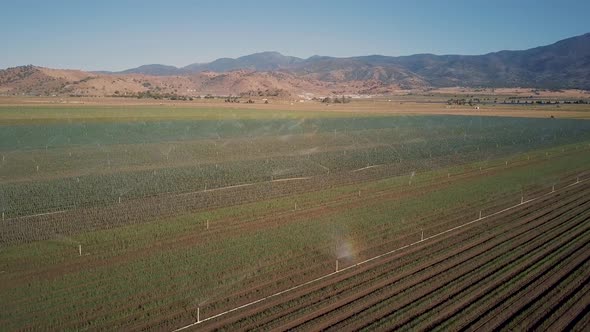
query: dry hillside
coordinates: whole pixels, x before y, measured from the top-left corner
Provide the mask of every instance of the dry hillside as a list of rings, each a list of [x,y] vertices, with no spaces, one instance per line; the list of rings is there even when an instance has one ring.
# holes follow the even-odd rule
[[[210,71],[180,76],[156,76],[140,74],[101,74],[72,70],[59,70],[33,66],[30,65],[0,70],[0,95],[34,95],[47,96],[51,95],[70,96],[133,96],[148,92],[155,95],[163,95],[168,94],[186,96],[208,95],[275,94],[296,96],[301,95],[322,96],[338,94],[384,94],[407,88],[424,87],[423,82],[417,78],[412,77],[414,84],[405,84],[384,83],[380,76],[391,74],[378,71],[369,72],[363,77],[351,77],[350,73],[343,70],[334,70],[321,75],[317,74],[300,75],[284,71],[276,71],[262,72],[250,70],[238,70],[220,73]]]

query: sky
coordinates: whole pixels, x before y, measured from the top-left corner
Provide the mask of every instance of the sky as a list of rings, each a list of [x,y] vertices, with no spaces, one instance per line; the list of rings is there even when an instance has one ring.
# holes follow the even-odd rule
[[[0,0],[0,68],[29,64],[48,67],[90,70],[121,70],[154,63],[182,66],[198,62],[209,62],[221,57],[235,57],[263,51],[277,51],[283,54],[306,58],[313,55],[322,55],[342,57],[376,54],[395,56],[422,53],[447,54],[482,54],[506,49],[517,50],[550,44],[559,40],[590,32],[590,1],[498,0],[381,1],[375,0],[351,1],[344,0],[334,1],[321,0],[275,1],[220,0],[212,1],[110,1],[59,1]]]

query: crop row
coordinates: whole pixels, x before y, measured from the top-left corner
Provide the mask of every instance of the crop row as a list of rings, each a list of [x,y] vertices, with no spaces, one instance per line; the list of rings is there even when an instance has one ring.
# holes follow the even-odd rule
[[[333,287],[337,292],[328,293],[326,298],[315,303],[312,307],[309,302],[304,302],[305,306],[298,311],[311,311],[313,315],[309,314],[302,316],[295,321],[288,321],[288,325],[281,325],[280,328],[293,328],[299,324],[307,323],[298,327],[299,328],[305,329],[311,317],[321,318],[324,322],[330,318],[330,314],[338,313],[338,309],[346,305],[350,312],[349,304],[364,299],[357,294],[351,293],[351,289],[343,288],[340,282]],[[406,280],[415,284],[419,283],[420,279],[417,274],[410,274],[407,278],[401,279],[400,272],[403,276],[402,269],[388,270],[389,277],[372,278],[370,281],[365,280],[363,284],[357,284],[355,287],[357,292],[361,291],[365,294],[372,290],[381,292],[386,284],[390,284],[395,280]],[[259,321],[257,319],[254,323],[267,327],[278,327],[274,325],[265,323],[264,318]],[[284,321],[288,316],[284,311],[280,311]],[[431,264],[427,269],[421,271],[427,271],[434,267]],[[343,295],[350,294],[347,301]],[[317,319],[315,319],[313,324],[318,324]],[[466,248],[462,248],[463,252],[467,252]],[[377,283],[378,279],[382,281]],[[370,283],[372,286],[368,287]],[[333,305],[326,305],[331,303]],[[454,258],[459,256],[453,256]]]
[[[105,293],[101,293],[101,296],[109,297],[112,303],[114,294]],[[220,235],[224,237],[228,236],[227,230],[218,229],[221,231]],[[50,297],[53,299],[55,299],[56,303],[63,303],[55,294]],[[96,287],[95,286],[86,284],[85,283],[84,288],[90,290]],[[97,276],[97,280],[101,280],[101,282],[107,282],[103,276]],[[215,232],[213,233],[206,233],[208,238],[215,236]],[[209,255],[214,256],[217,254],[214,252],[210,252],[206,254]],[[121,296],[125,293],[117,292],[117,296]],[[368,193],[369,197],[365,200],[371,200],[370,192]],[[167,247],[175,245],[172,243],[167,245]],[[291,266],[298,266],[297,262],[294,262],[295,264]],[[379,236],[384,233],[380,230]],[[309,257],[302,257],[309,260]],[[292,217],[287,216],[287,219],[292,218]],[[89,296],[84,296],[86,299]],[[263,224],[261,227],[265,227]],[[373,243],[370,240],[369,243]],[[64,295],[68,295],[65,292]],[[462,213],[464,211],[459,211]]]
[[[7,218],[83,207],[102,206],[125,200],[167,193],[181,193],[289,177],[316,176],[329,172],[350,171],[368,166],[399,163],[396,175],[438,168],[461,163],[484,161],[562,144],[578,142],[590,138],[583,125],[567,122],[531,121],[532,127],[517,127],[518,121],[514,119],[508,127],[500,127],[504,119],[450,119],[427,118],[419,120],[400,120],[346,119],[334,124],[321,123],[323,137],[306,143],[299,135],[305,135],[305,130],[294,136],[275,136],[273,145],[266,132],[255,130],[251,134],[253,141],[240,144],[210,139],[194,148],[190,144],[169,142],[156,145],[151,148],[128,146],[117,148],[114,156],[109,145],[116,138],[107,125],[103,129],[108,142],[76,143],[76,136],[71,137],[71,142],[81,152],[85,145],[101,147],[94,153],[85,157],[77,156],[69,157],[60,151],[53,161],[52,149],[26,153],[13,162],[10,156],[22,150],[12,150],[2,155],[0,170],[3,180],[0,184],[0,197],[1,207]],[[188,156],[166,164],[172,151]],[[26,181],[13,182],[20,172],[30,173]],[[264,138],[264,149],[256,148],[255,138]],[[26,136],[21,127],[13,129],[15,137]],[[71,160],[82,160],[88,164],[67,166]],[[138,124],[141,134],[149,133],[153,128],[143,128],[144,124]],[[336,137],[332,137],[323,130],[337,129]],[[351,131],[338,131],[337,126],[356,128]],[[261,128],[274,127],[262,121]],[[97,136],[101,133],[101,126],[95,129]],[[225,143],[233,145],[225,151]],[[38,131],[32,131],[30,135],[39,135]],[[220,152],[231,159],[218,156]],[[156,157],[144,160],[146,155]],[[208,129],[212,124],[203,124]],[[79,167],[88,167],[86,172]]]
[[[536,233],[540,235],[539,236],[546,236],[548,235],[543,235],[547,233],[538,232]],[[568,211],[570,210],[566,207],[565,209],[562,205],[561,210],[564,211]],[[356,316],[354,316],[355,321],[359,318]],[[580,199],[580,197],[584,197],[584,195],[580,196],[578,196],[578,199]],[[506,220],[507,223],[509,223],[509,220]],[[556,219],[558,222],[560,221]],[[510,251],[508,248],[508,252]],[[541,219],[536,219],[539,220]],[[538,217],[540,217],[539,215]],[[579,202],[578,203],[579,205]]]
[[[209,306],[204,306],[206,307],[202,307],[202,309],[206,309],[208,311],[206,312],[211,312],[211,314],[215,313],[210,311],[212,310],[210,309],[213,309]],[[240,303],[234,300],[230,302],[233,303],[231,304],[237,305]]]
[[[542,137],[555,137],[587,130],[589,125],[582,121],[562,119],[538,119],[462,116],[422,116],[418,117],[408,116],[366,116],[323,119],[241,119],[162,121],[107,123],[66,123],[30,125],[0,126],[0,150],[47,148],[84,145],[143,144],[154,142],[177,141],[200,139],[267,136],[280,136],[301,134],[332,133],[342,133],[358,131],[386,129],[396,128],[397,138],[409,137],[417,135],[437,135],[449,132],[466,137],[491,133],[495,134],[499,141],[509,141],[517,137],[537,136]]]
[[[90,290],[94,289],[95,287],[91,285],[85,285],[85,289],[86,288]],[[103,281],[104,276],[99,275],[95,276]],[[103,294],[102,292],[98,292],[102,295],[100,296],[104,296],[111,297],[107,294]],[[120,296],[124,295],[124,293],[116,292],[120,294],[117,295]],[[130,266],[130,269],[136,269],[136,267]],[[85,298],[90,295],[92,294],[88,294],[83,297]],[[58,300],[58,303],[65,303],[67,302],[63,302]],[[52,295],[51,298],[55,298],[56,297]],[[210,253],[213,255],[215,255],[215,253]],[[178,282],[173,282],[176,284],[178,284]],[[116,277],[116,275],[113,275],[113,277]],[[180,293],[185,293],[186,295],[186,292],[182,292]],[[70,298],[71,298],[71,296],[67,296]],[[76,302],[79,304],[81,303]],[[63,294],[66,295],[68,294]]]
[[[221,190],[201,190],[196,192],[183,194],[169,194],[137,200],[116,202],[104,207],[84,208],[57,211],[53,213],[36,215],[29,217],[8,220],[2,230],[4,243],[17,243],[25,241],[40,240],[54,237],[58,235],[67,236],[83,231],[106,228],[133,223],[144,222],[155,219],[201,210],[259,201],[265,199],[289,196],[295,194],[315,191],[328,188],[364,182],[391,176],[400,172],[399,168],[394,165],[363,172],[349,173],[334,173],[330,175],[290,181],[269,181],[246,186],[233,187]],[[486,168],[472,169],[467,167],[453,170],[453,179],[464,174],[484,174],[504,165],[492,166],[488,164]],[[445,180],[445,175],[434,173],[425,177],[417,176],[408,176],[408,183],[424,181],[438,181]],[[526,158],[520,161],[512,161],[510,166],[539,162],[538,158]],[[564,155],[583,153],[583,150],[573,150],[561,154]],[[33,227],[27,226],[34,223]],[[418,165],[415,169],[421,169]]]
[[[153,301],[145,301],[138,297],[134,294],[133,297],[128,297],[128,299],[131,299],[130,303],[137,300],[142,303],[142,307],[141,311],[151,312],[151,315],[156,314],[156,317],[159,316],[158,312],[166,312],[165,306],[172,302],[174,304],[175,298],[171,296],[170,298],[166,297],[161,300]],[[119,314],[109,317],[114,321],[120,318],[123,322],[129,317],[136,317],[142,320],[147,318],[141,316],[137,316],[136,312],[138,311],[129,304],[127,308],[119,315]],[[177,297],[176,299],[182,299],[182,296],[191,296],[191,294],[194,294],[195,289],[189,289],[186,291],[182,289],[174,290]],[[148,265],[142,265],[133,263],[129,268],[129,271],[144,270],[148,269],[149,270],[153,269],[156,266]],[[174,259],[183,260],[187,258],[194,257],[193,250],[187,255],[182,254],[183,249],[178,251],[179,254],[181,254]],[[113,322],[109,320],[105,320],[106,318],[91,320],[94,324],[112,324]],[[177,266],[169,266],[168,264],[158,269],[163,269],[172,268],[176,270],[182,266],[176,263]],[[185,285],[182,281],[184,279],[179,279],[180,282],[176,282],[172,279],[169,281],[171,285]],[[94,289],[91,284],[88,292],[94,292],[102,295],[100,289]],[[200,278],[200,276],[193,274],[185,276],[195,280],[195,278]],[[81,302],[75,298],[70,297],[69,298],[73,301],[72,303],[80,304]],[[221,227],[217,230],[219,236],[224,234]],[[165,291],[160,294],[156,292],[156,296],[169,295]],[[369,192],[365,194],[367,194],[367,200],[371,201],[371,193]],[[55,289],[60,289],[60,285],[56,284],[51,286],[52,288],[55,287]],[[97,278],[103,278],[106,276],[103,274],[97,274]],[[261,224],[260,227],[264,228],[271,224]],[[129,289],[132,295],[135,291],[131,286]],[[307,232],[313,234],[313,229],[309,229],[304,232]],[[122,276],[119,274],[113,274],[113,277],[116,278]],[[124,298],[125,294],[129,292],[121,292],[121,296]],[[96,299],[91,293],[89,298]],[[132,280],[135,274],[131,274],[130,280]],[[192,305],[190,301],[186,304],[190,307]],[[364,203],[360,204],[363,205],[367,203],[364,199],[364,193],[363,198]],[[244,248],[236,247],[236,250],[241,250]],[[237,266],[236,268],[242,269],[244,266]],[[269,248],[273,248],[276,244],[272,244]],[[157,282],[153,285],[158,285],[158,281],[154,280],[153,281]],[[144,282],[141,280],[134,280],[137,282]],[[165,261],[167,260],[163,257],[161,261]],[[55,317],[60,317],[59,312]],[[159,279],[160,281],[164,281],[166,279]],[[108,278],[104,281],[108,283]],[[351,218],[355,219],[353,214]],[[173,274],[170,276],[175,277],[175,275]],[[149,306],[145,304],[149,302]],[[290,219],[287,216],[286,220]],[[115,292],[120,292],[115,289]],[[209,252],[214,254],[216,252]],[[62,320],[60,324],[64,323]],[[164,273],[162,276],[165,278]],[[194,261],[192,258],[190,261]],[[187,263],[191,263],[188,260]],[[91,275],[94,272],[90,272]],[[83,317],[91,318],[87,316]],[[133,260],[133,257],[130,258]],[[227,307],[227,304],[224,305]],[[296,263],[295,261],[292,262]],[[216,275],[212,274],[214,276]]]
[[[467,295],[471,296],[475,291],[481,289],[484,284],[488,290],[508,283],[511,287],[515,287],[514,280],[524,275],[531,275],[537,268],[558,262],[564,257],[580,248],[568,247],[572,238],[567,236],[563,242],[546,244],[534,247],[531,251],[522,254],[512,261],[508,257],[515,255],[525,247],[512,250],[498,261],[489,262],[493,268],[489,270],[484,269],[485,265],[479,266],[474,275],[465,275],[461,282],[457,281],[431,293],[422,301],[412,302],[410,307],[414,308],[409,318],[404,320],[398,320],[400,313],[390,314],[380,320],[377,324],[391,325],[394,320],[399,327],[410,328],[415,327],[421,324],[428,324],[441,314],[441,307],[447,308],[460,299],[463,300]],[[588,233],[581,233],[580,237],[582,238]],[[571,223],[577,220],[564,220]],[[578,219],[579,223],[585,221]],[[576,240],[581,239],[576,236]]]

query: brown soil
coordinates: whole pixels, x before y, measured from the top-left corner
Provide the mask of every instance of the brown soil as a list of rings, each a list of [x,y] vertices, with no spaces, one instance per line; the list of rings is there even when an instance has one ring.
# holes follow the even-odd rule
[[[0,97],[0,105],[24,106],[29,105],[60,105],[64,107],[77,107],[81,105],[100,106],[148,106],[172,108],[189,108],[193,109],[204,108],[211,109],[211,107],[237,110],[242,109],[268,110],[270,112],[279,110],[297,112],[316,111],[335,113],[383,114],[394,115],[455,115],[480,116],[498,116],[536,118],[549,118],[553,116],[557,118],[575,118],[586,119],[590,118],[590,105],[542,105],[513,105],[507,104],[487,105],[480,105],[479,109],[469,106],[446,105],[447,95],[434,96],[430,102],[426,97],[399,96],[388,99],[369,99],[355,100],[347,104],[326,104],[312,101],[301,103],[283,99],[272,100],[268,105],[259,100],[254,104],[237,104],[225,103],[221,100],[169,101],[160,101],[129,98],[65,98],[37,97]]]

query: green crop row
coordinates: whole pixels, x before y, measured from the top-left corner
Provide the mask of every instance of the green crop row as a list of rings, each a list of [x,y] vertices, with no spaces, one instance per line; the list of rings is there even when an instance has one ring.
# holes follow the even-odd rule
[[[67,125],[30,127],[10,126],[0,132],[7,139],[2,143],[13,146],[2,157],[0,172],[0,208],[7,218],[82,207],[103,206],[126,200],[168,193],[181,193],[293,177],[319,176],[331,172],[362,170],[366,166],[397,165],[398,174],[432,170],[453,165],[513,156],[537,149],[590,140],[590,128],[585,121],[558,120],[448,117],[416,117],[317,119],[303,121],[287,120],[251,120],[242,127],[235,124],[226,126],[239,131],[247,138],[234,139],[231,131],[221,139],[209,139],[219,128],[210,123],[193,122],[132,124],[77,124],[80,128],[92,126],[93,144],[77,131],[62,144],[66,146],[37,150],[23,150],[22,144],[9,141],[38,141],[52,142],[58,147],[67,135],[53,133],[63,130],[76,130]],[[182,128],[189,128],[190,135],[175,137]],[[191,140],[180,142],[167,142],[172,139]],[[315,133],[308,140],[306,132]]]
[[[361,206],[341,209],[329,215],[306,219],[279,227],[224,235],[222,230],[208,240],[191,247],[178,246],[164,247],[150,253],[155,238],[161,240],[179,238],[197,232],[204,233],[203,221],[211,212],[186,216],[144,224],[85,234],[72,238],[70,246],[75,248],[75,243],[83,243],[85,251],[92,255],[73,259],[81,263],[98,255],[108,264],[71,272],[48,279],[39,278],[9,289],[3,289],[3,317],[15,322],[14,328],[20,326],[30,311],[51,313],[56,328],[69,320],[70,311],[58,303],[77,303],[76,311],[89,312],[114,301],[125,303],[150,290],[150,294],[141,300],[145,307],[164,306],[171,301],[190,298],[196,301],[205,300],[223,289],[227,291],[239,289],[241,275],[253,262],[270,261],[318,249],[334,239],[335,228],[344,238],[362,241],[378,227],[385,225],[392,229],[400,227],[400,220],[411,221],[435,208],[443,210],[467,204],[475,199],[500,192],[518,192],[523,185],[543,183],[572,170],[583,169],[588,164],[590,156],[586,153],[550,160],[524,168],[510,169],[493,176],[484,176],[458,182],[440,190],[397,201],[377,201],[370,206]],[[30,248],[35,247],[47,258],[57,253],[76,255],[75,249],[64,250],[65,242],[58,246],[53,240],[19,246],[2,251],[3,262],[26,262],[32,259]],[[112,314],[110,308],[92,322],[106,324],[123,314]],[[148,252],[122,264],[114,263],[142,247]],[[128,308],[123,311],[125,315],[140,313],[144,309]],[[189,287],[181,293],[167,294],[176,286]],[[236,215],[249,206],[228,208]],[[35,269],[46,269],[52,267],[45,262],[45,268],[38,264]],[[4,265],[1,270],[12,270],[12,266]],[[305,194],[320,197],[323,192]],[[12,310],[8,304],[21,303]],[[39,314],[39,321],[50,319]],[[374,184],[383,187],[383,180]],[[132,243],[128,250],[126,243]]]

